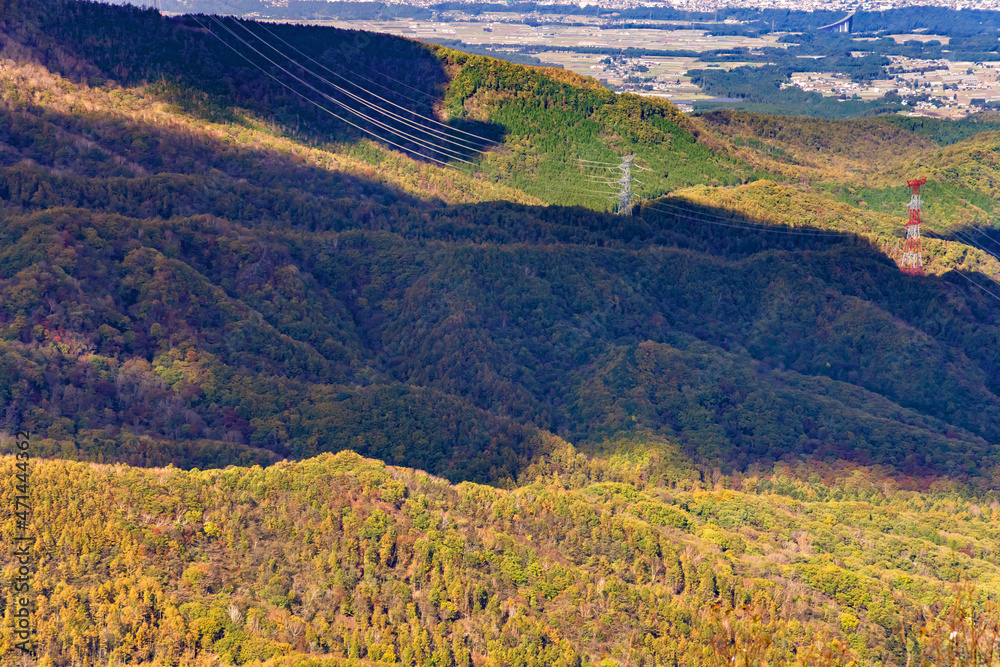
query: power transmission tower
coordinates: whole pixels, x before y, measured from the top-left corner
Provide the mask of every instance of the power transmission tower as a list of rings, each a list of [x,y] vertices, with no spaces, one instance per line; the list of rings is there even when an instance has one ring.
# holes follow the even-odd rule
[[[618,195],[618,206],[617,213],[621,215],[631,216],[632,212],[632,180],[631,171],[634,155],[622,156],[622,161],[618,168],[621,172],[621,177],[617,182],[620,186],[620,191]]]
[[[911,190],[911,199],[907,207],[909,211],[909,219],[906,225],[906,238],[904,242],[903,251],[900,267],[903,272],[912,275],[923,275],[922,255],[920,231],[920,226],[922,222],[920,215],[922,202],[919,195],[921,185],[927,182],[925,177],[920,179],[907,181],[907,185]]]
[[[633,170],[648,171],[646,167],[634,163],[635,155],[628,155],[621,158],[620,163],[605,162],[582,159],[578,160],[582,169],[586,171],[598,171],[599,173],[585,173],[585,178],[589,179],[592,185],[601,188],[600,190],[585,190],[596,194],[603,194],[615,202],[616,213],[623,215],[632,215],[633,184],[643,184],[632,175]],[[619,176],[616,180],[611,172],[618,171]]]

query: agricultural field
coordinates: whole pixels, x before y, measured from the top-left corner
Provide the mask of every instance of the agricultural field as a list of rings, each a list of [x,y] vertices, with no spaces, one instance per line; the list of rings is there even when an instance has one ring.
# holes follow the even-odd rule
[[[778,112],[781,105],[792,113],[848,118],[862,114],[863,109],[902,110],[912,115],[959,119],[1000,103],[999,65],[990,61],[950,60],[948,49],[961,48],[948,35],[931,34],[924,29],[885,35],[885,40],[870,36],[847,37],[847,44],[855,44],[846,63],[839,46],[830,52],[817,51],[809,34],[777,30],[752,34],[714,35],[710,25],[674,21],[641,20],[640,26],[626,24],[624,18],[496,12],[473,15],[445,11],[428,20],[386,18],[386,20],[318,20],[313,23],[357,30],[370,30],[502,57],[537,58],[542,63],[592,77],[615,90],[668,99],[683,111],[692,111],[697,102],[701,110],[719,104],[751,102],[773,105],[756,111]],[[758,100],[760,91],[795,89],[815,96],[855,101],[855,105],[819,104],[823,112],[802,111],[804,99],[797,90]],[[876,78],[859,72],[867,59],[881,60]],[[728,76],[719,75],[746,66],[750,67]],[[742,60],[728,63],[726,53]],[[629,53],[629,50],[654,51],[658,53]],[[742,48],[746,56],[730,53]],[[899,47],[887,50],[885,42]]]
[[[908,41],[918,41],[924,43],[932,41],[937,41],[944,45],[950,44],[950,37],[945,35],[939,35],[924,33],[907,33],[905,34],[895,34],[887,35],[899,44],[902,44]]]
[[[562,50],[571,47],[607,49],[644,49],[670,51],[704,52],[741,48],[755,49],[790,46],[778,41],[781,32],[759,38],[738,35],[714,37],[703,30],[679,29],[607,29],[605,20],[591,17],[575,17],[572,24],[562,24],[563,17],[541,17],[541,25],[535,26],[517,22],[524,19],[512,14],[491,14],[478,21],[315,21],[314,24],[386,33],[426,41],[458,40],[467,45],[483,46],[501,51],[510,47],[539,46],[555,47],[561,50],[532,53],[543,62],[594,78],[619,90],[677,100],[683,110],[686,102],[708,99],[687,75],[688,70],[715,67],[726,69],[761,63],[733,62],[705,62],[694,56],[645,56],[641,58],[614,58],[615,62],[608,62],[609,55]],[[652,23],[673,24],[677,22],[658,21]]]
[[[597,47],[701,51],[744,47],[753,49],[780,45],[777,40],[779,33],[762,38],[742,36],[712,36],[701,30],[618,29],[605,27],[606,21],[581,17],[571,25],[548,22],[547,17],[541,17],[541,25],[536,26],[515,22],[513,15],[487,15],[492,20],[443,22],[399,20],[381,21],[320,21],[315,23],[343,28],[379,32],[425,40],[437,38],[458,39],[469,44],[502,45],[527,45]]]
[[[927,98],[917,103],[915,110],[920,114],[943,118],[962,118],[972,110],[980,109],[989,104],[1000,102],[1000,63],[916,59],[890,55],[890,71],[895,70],[892,78],[878,79],[865,83],[856,82],[842,72],[798,72],[791,75],[791,83],[785,85],[844,99],[856,96],[863,100],[876,100],[892,90],[903,96],[915,95]],[[904,37],[917,37],[920,35],[905,35]]]

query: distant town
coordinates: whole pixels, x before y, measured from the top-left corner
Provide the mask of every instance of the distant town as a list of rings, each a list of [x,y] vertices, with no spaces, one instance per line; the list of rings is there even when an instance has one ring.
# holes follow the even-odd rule
[[[964,1],[942,0],[882,0],[875,2],[857,2],[853,0],[680,0],[661,1],[639,0],[602,0],[598,2],[590,0],[540,0],[536,5],[566,5],[589,6],[597,5],[606,9],[645,7],[656,8],[673,8],[687,11],[708,12],[729,8],[768,9],[785,9],[795,11],[839,10],[884,11],[914,6],[931,6],[959,10],[969,9],[992,10],[1000,10],[1000,0],[968,0]],[[385,4],[404,4],[413,6],[432,7],[439,4],[441,0],[386,0]],[[467,0],[478,4],[481,0]]]
[[[706,68],[729,70],[740,66],[760,67],[760,62],[700,60],[696,54],[728,49],[749,49],[753,54],[764,48],[784,48],[795,46],[794,33],[776,33],[753,37],[742,35],[713,35],[704,30],[675,26],[671,30],[619,27],[596,17],[533,14],[531,21],[521,14],[497,12],[468,15],[458,9],[440,13],[437,21],[392,20],[372,21],[318,21],[328,25],[396,34],[425,41],[487,48],[498,56],[528,51],[544,64],[554,65],[596,78],[615,90],[668,99],[684,111],[693,111],[695,103],[722,100],[704,92],[690,78],[688,71]],[[925,59],[891,55],[888,77],[860,83],[841,71],[796,72],[781,88],[794,87],[842,100],[875,100],[889,93],[911,101],[909,113],[956,118],[1000,104],[1000,63]],[[937,41],[946,46],[949,38],[923,32],[891,36],[899,43]],[[624,53],[631,49],[689,52],[693,55],[627,57]],[[859,50],[851,55],[863,58],[866,37],[855,38]]]
[[[958,62],[942,60],[922,60],[890,55],[890,60],[903,70],[891,79],[873,81],[868,84],[860,84],[839,73],[796,73],[791,76],[792,82],[783,86],[793,86],[842,99],[857,97],[861,99],[877,99],[891,91],[903,97],[914,96],[920,97],[913,109],[922,115],[949,117],[961,117],[969,113],[1000,105],[1000,62]]]
[[[393,34],[520,63],[559,67],[595,78],[613,90],[667,99],[684,111],[704,110],[724,105],[776,113],[796,113],[807,98],[830,118],[853,114],[898,112],[954,119],[1000,107],[1000,57],[996,41],[982,40],[999,32],[1000,0],[755,0],[543,0],[526,4],[511,0],[387,0],[380,2],[327,2],[288,0],[157,0],[170,12],[220,11],[263,20],[290,21]],[[815,37],[822,31],[844,33],[824,41]],[[865,59],[872,64],[865,73],[858,70]],[[747,89],[749,79],[762,85]]]

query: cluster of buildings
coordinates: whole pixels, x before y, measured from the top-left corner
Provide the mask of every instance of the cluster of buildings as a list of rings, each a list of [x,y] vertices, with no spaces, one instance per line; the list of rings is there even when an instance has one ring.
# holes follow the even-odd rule
[[[784,9],[796,11],[810,11],[821,10],[849,12],[856,9],[860,11],[882,11],[913,6],[934,6],[955,9],[973,9],[1000,10],[1000,0],[867,0],[860,3],[856,0],[538,0],[537,5],[563,5],[598,6],[609,9],[625,9],[639,7],[668,7],[690,11],[710,12],[733,7],[759,9]],[[438,4],[441,0],[383,0],[387,4],[400,4],[429,7]],[[464,0],[471,3],[479,3],[483,0]],[[511,4],[518,0],[499,0]]]
[[[793,74],[791,83],[783,84],[782,87],[794,86],[804,90],[849,99],[856,96],[862,99],[875,99],[892,92],[911,103],[915,110],[939,115],[960,116],[1000,102],[1000,63],[967,63],[938,60],[913,59],[901,56],[889,56],[891,78],[864,83],[853,82],[846,74],[831,72],[824,73],[806,72]]]
[[[1000,10],[1000,0],[871,0],[860,3],[856,0],[667,0],[659,2],[651,2],[643,0],[635,0],[631,6],[648,6],[673,7],[693,11],[714,11],[720,9],[736,7],[758,9],[785,9],[799,11],[807,11],[824,10],[849,12],[856,9],[860,11],[883,11],[914,6],[934,6],[955,9],[969,9]],[[547,2],[543,0],[544,4],[573,4],[568,1],[564,3],[554,0]]]

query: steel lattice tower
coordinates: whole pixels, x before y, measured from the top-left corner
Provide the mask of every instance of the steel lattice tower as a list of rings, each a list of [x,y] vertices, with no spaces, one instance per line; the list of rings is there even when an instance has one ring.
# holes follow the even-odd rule
[[[921,246],[920,227],[922,221],[920,216],[921,212],[920,186],[927,182],[925,177],[920,179],[907,181],[907,185],[911,190],[911,199],[907,207],[909,212],[909,219],[905,226],[906,233],[900,267],[903,272],[912,275],[923,275],[922,252]]]
[[[619,168],[621,172],[621,177],[618,182],[621,187],[618,197],[618,214],[629,216],[632,214],[632,192],[631,187],[632,181],[631,172],[632,162],[635,156],[629,155],[623,157]]]
[[[593,184],[602,187],[602,190],[585,190],[599,194],[603,194],[614,200],[616,213],[620,215],[631,216],[634,196],[633,184],[644,185],[633,176],[633,170],[648,171],[648,168],[635,163],[635,155],[622,156],[620,163],[615,163],[590,160],[578,158],[581,168],[585,170],[604,170],[604,174],[584,174]],[[603,191],[603,187],[614,188],[614,191]],[[619,174],[616,180],[613,174],[616,170]]]

